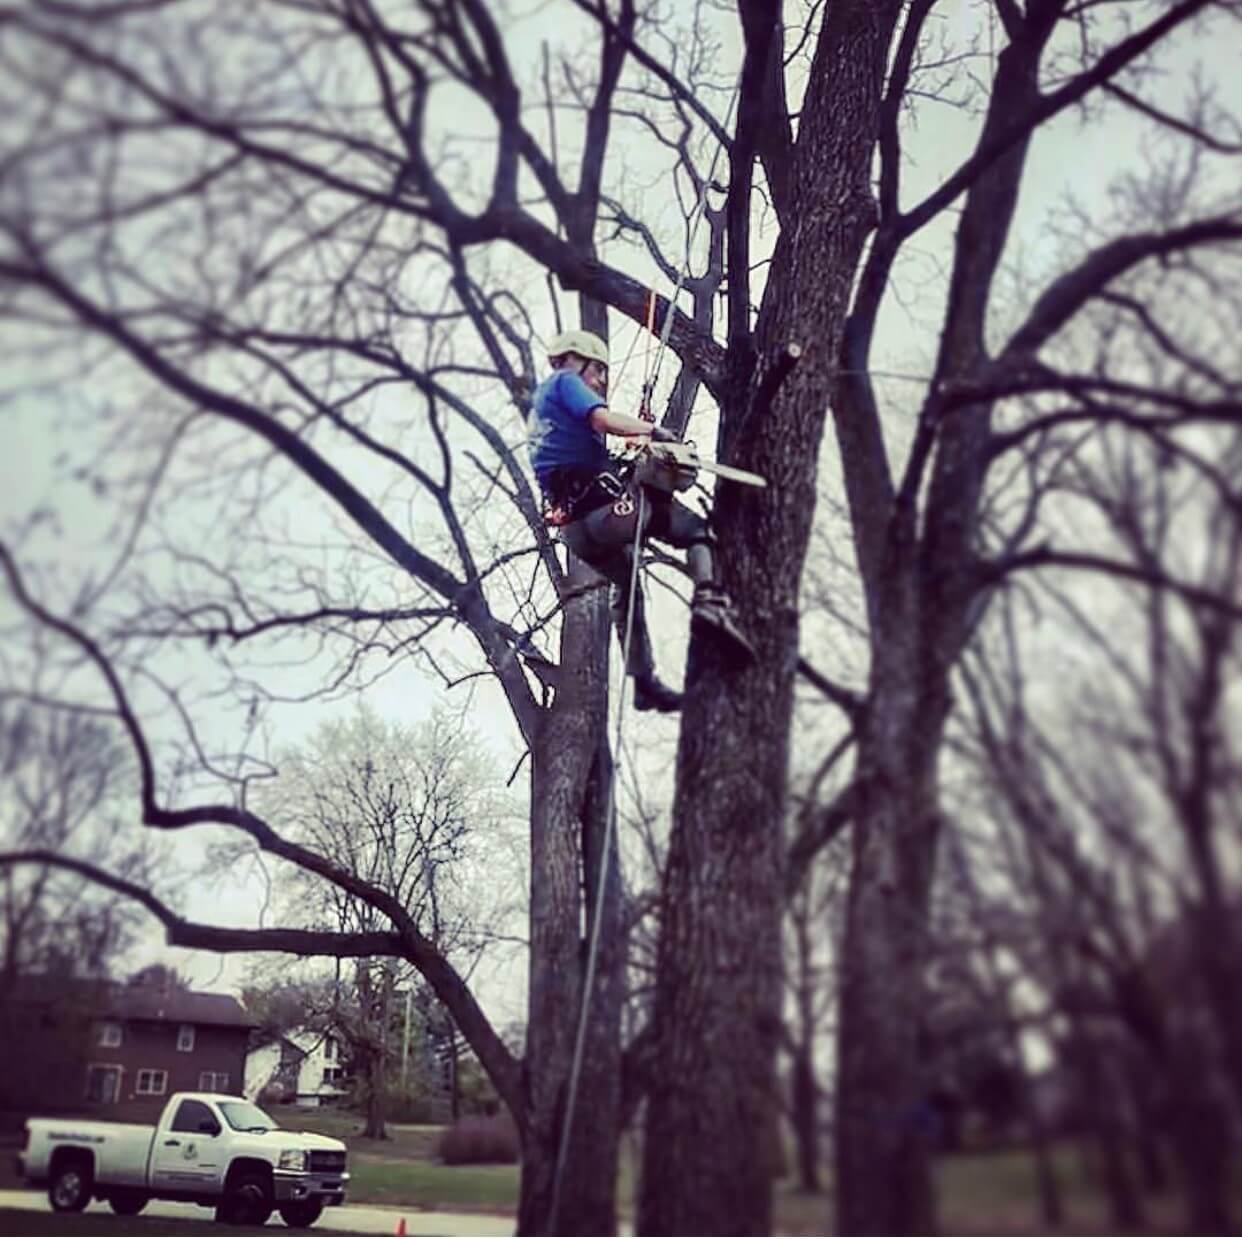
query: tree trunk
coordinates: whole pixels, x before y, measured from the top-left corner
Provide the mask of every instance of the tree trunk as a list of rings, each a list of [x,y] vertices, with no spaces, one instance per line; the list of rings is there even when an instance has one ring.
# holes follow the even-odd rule
[[[1040,1205],[1040,1218],[1048,1229],[1059,1228],[1064,1220],[1064,1206],[1052,1156],[1052,1148],[1045,1118],[1034,1095],[1029,1074],[1022,1059],[1020,1049],[1015,1045],[1016,1060],[1020,1063],[1022,1096],[1022,1102],[1027,1121],[1036,1168],[1036,1179]]]
[[[754,666],[738,667],[711,638],[693,637],[688,660],[671,839],[661,898],[661,927],[652,1018],[655,1053],[644,1147],[638,1231],[647,1234],[768,1234],[772,1228],[772,1193],[763,1144],[775,1095],[782,992],[783,822],[798,632],[799,586],[814,509],[816,462],[850,294],[862,246],[876,218],[870,171],[884,67],[900,3],[842,0],[826,9],[803,106],[792,177],[795,198],[773,260],[755,332],[757,371],[750,368],[744,220],[730,234],[731,360],[736,376],[722,408],[721,456],[777,483],[752,493],[726,483],[717,490],[714,519],[721,546],[721,572],[759,658]],[[793,342],[803,348],[801,359],[770,404],[768,377]],[[733,155],[733,189],[749,175],[742,135]],[[758,5],[747,5],[747,75],[757,68],[751,56]],[[754,97],[743,84],[738,135],[751,126]]]
[[[583,893],[581,842],[586,838],[592,868],[597,862],[608,781],[604,764],[609,628],[606,588],[582,592],[566,604],[561,653],[561,682],[552,708],[544,715],[532,762],[532,831],[528,1042],[524,1064],[527,1104],[524,1115],[515,1116],[523,1142],[518,1234],[612,1234],[616,1230],[615,1191],[619,1121],[620,994],[624,954],[619,925],[619,880],[614,841],[608,867],[610,885],[571,1132],[558,1185],[557,1165],[581,1002],[587,948],[581,936]],[[573,567],[569,588],[577,590],[598,580],[584,565]]]
[[[925,931],[938,830],[936,757],[947,708],[944,684],[920,687],[920,675],[907,636],[904,648],[898,633],[918,630],[904,625],[877,648],[868,716],[859,741],[857,777],[865,789],[862,808],[854,824],[854,851],[842,962],[836,1133],[837,1231],[853,1235],[928,1234],[936,1229],[927,1135],[921,1120],[928,1087],[918,1051],[923,1010]]]
[[[1122,1118],[1116,1089],[1107,1061],[1117,1048],[1093,1044],[1091,1034],[1076,1026],[1072,1033],[1073,1063],[1086,1107],[1086,1115],[1099,1157],[1102,1185],[1106,1195],[1113,1224],[1121,1230],[1130,1231],[1142,1228],[1145,1223],[1142,1201],[1128,1155],[1125,1124]]]
[[[929,896],[938,832],[937,758],[950,705],[949,678],[970,636],[972,611],[979,600],[977,576],[979,506],[987,473],[991,407],[986,401],[946,411],[938,405],[945,387],[972,377],[987,358],[986,328],[991,288],[1012,222],[1029,138],[1011,142],[970,186],[959,223],[939,357],[902,484],[875,522],[876,478],[846,467],[847,491],[867,591],[872,668],[855,772],[863,802],[854,822],[854,857],[845,937],[839,1037],[837,1113],[838,1231],[845,1234],[928,1234],[936,1225],[927,1147],[918,1122],[926,1088],[917,1054]],[[1039,101],[1039,58],[1058,21],[1058,5],[1029,5],[1016,39],[1000,54],[979,146],[1005,135],[1014,117]],[[868,410],[844,385],[834,410],[843,451],[862,437],[851,423]],[[844,371],[867,362],[843,351]]]
[[[450,1037],[449,1046],[449,1065],[450,1113],[454,1123],[460,1116],[459,1061],[460,1051],[455,1030]]]
[[[777,830],[785,776],[787,701],[770,710],[770,732],[753,715],[735,732],[727,716],[743,705],[723,698],[717,687],[735,673],[721,662],[718,653],[699,641],[692,647],[679,755],[680,781],[674,809],[678,830],[671,844],[662,897],[654,1018],[659,1052],[649,1101],[638,1230],[645,1234],[765,1234],[771,1232],[770,1189],[764,1144],[776,1086],[774,1058],[778,1042],[781,998],[781,860]],[[792,614],[780,633],[772,624],[765,634],[787,643],[794,627]],[[759,758],[767,768],[764,777],[755,777]]]
[[[797,1149],[800,1188],[807,1192],[816,1192],[820,1189],[819,1172],[820,1156],[818,1114],[818,1089],[815,1077],[812,1047],[808,1044],[799,1045],[794,1057],[792,1076],[792,1116]]]
[[[1226,1082],[1214,1080],[1213,1047],[1183,1027],[1169,1036],[1162,1126],[1170,1143],[1183,1197],[1187,1231],[1192,1234],[1236,1234],[1230,1201],[1229,1176],[1234,1143],[1225,1095]]]
[[[367,1096],[366,1119],[363,1135],[368,1139],[387,1140],[386,1123],[386,1107],[381,1063],[368,1055],[369,1078],[367,1084]]]
[[[1159,1195],[1169,1190],[1170,1182],[1162,1140],[1165,1134],[1155,1094],[1162,1082],[1159,1075],[1152,1072],[1152,1064],[1143,1058],[1137,1058],[1128,1063],[1127,1086],[1135,1108],[1135,1150],[1139,1168],[1140,1188],[1145,1195]]]
[[[1242,975],[1238,960],[1236,910],[1225,891],[1214,844],[1210,834],[1212,827],[1205,807],[1204,820],[1190,850],[1201,888],[1200,903],[1187,916],[1194,962],[1202,978],[1204,996],[1219,1039],[1221,1065],[1232,1092],[1235,1105],[1242,1111]]]
[[[1228,1182],[1232,1145],[1229,1123],[1221,1108],[1205,1095],[1200,1081],[1186,1080],[1184,1088],[1175,1086],[1170,1100],[1167,1129],[1177,1163],[1185,1206],[1187,1233],[1199,1235],[1228,1235],[1236,1233],[1229,1203]],[[1196,1073],[1202,1064],[1195,1064]]]
[[[1158,1126],[1167,1136],[1177,1163],[1189,1230],[1193,1233],[1232,1233],[1228,1186],[1228,1171],[1232,1134],[1223,1099],[1215,1095],[1211,1065],[1216,1057],[1209,1038],[1197,1037],[1175,1020],[1200,999],[1192,988],[1189,1001],[1180,994],[1170,1007],[1167,996],[1155,992],[1142,972],[1129,972],[1116,979],[1119,1009],[1137,1043],[1143,1048],[1155,1088],[1159,1090],[1164,1104],[1154,1103],[1146,1091],[1136,1093],[1139,1126]],[[1149,1125],[1148,1113],[1157,1116]],[[1143,1166],[1148,1174],[1149,1158]]]
[[[392,981],[387,960],[379,968],[379,991],[377,995],[371,960],[359,961],[356,973],[358,990],[360,1030],[363,1045],[363,1079],[366,1096],[365,1122],[363,1136],[370,1139],[386,1140],[386,1047],[388,1035],[388,1002]]]

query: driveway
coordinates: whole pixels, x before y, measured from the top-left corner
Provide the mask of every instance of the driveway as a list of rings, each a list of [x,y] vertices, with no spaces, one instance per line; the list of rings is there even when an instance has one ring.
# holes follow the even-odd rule
[[[318,1225],[331,1230],[361,1235],[396,1235],[403,1218],[408,1235],[512,1236],[515,1224],[511,1217],[488,1214],[433,1212],[393,1206],[346,1205],[326,1209]],[[194,1205],[175,1202],[153,1201],[143,1210],[142,1217],[163,1217],[205,1222],[212,1221],[212,1212]],[[51,1208],[43,1191],[0,1191],[0,1208],[49,1213]],[[87,1216],[98,1213],[115,1217],[106,1202],[93,1202],[86,1211]],[[279,1219],[276,1214],[270,1225],[275,1233],[288,1230]]]

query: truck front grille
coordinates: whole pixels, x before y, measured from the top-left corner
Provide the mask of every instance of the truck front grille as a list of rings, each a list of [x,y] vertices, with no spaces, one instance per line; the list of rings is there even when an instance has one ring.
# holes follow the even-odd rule
[[[325,1173],[343,1173],[346,1167],[346,1152],[313,1150],[310,1152],[309,1167],[310,1172]]]

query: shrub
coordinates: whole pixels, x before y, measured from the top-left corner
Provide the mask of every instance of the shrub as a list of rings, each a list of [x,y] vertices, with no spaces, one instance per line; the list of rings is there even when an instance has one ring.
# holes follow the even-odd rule
[[[519,1143],[515,1126],[507,1112],[486,1117],[474,1116],[460,1118],[441,1136],[437,1153],[443,1163],[450,1165],[498,1163],[511,1164],[519,1161]]]
[[[386,1116],[388,1120],[396,1123],[445,1125],[450,1121],[448,1101],[444,1098],[413,1091],[404,1094],[394,1090],[388,1094],[386,1106]]]

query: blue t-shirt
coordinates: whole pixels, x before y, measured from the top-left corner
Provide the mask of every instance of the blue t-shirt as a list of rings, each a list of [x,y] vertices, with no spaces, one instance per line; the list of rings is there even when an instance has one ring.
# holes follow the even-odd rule
[[[528,448],[531,465],[541,485],[553,470],[569,466],[605,471],[609,465],[605,435],[592,428],[590,421],[591,412],[607,404],[573,371],[557,371],[541,382],[534,392],[528,423]]]

